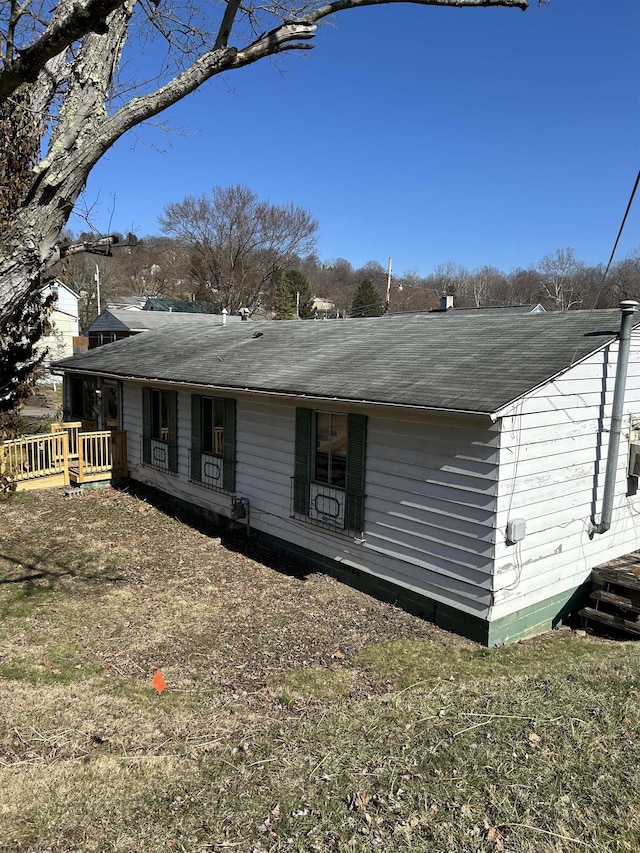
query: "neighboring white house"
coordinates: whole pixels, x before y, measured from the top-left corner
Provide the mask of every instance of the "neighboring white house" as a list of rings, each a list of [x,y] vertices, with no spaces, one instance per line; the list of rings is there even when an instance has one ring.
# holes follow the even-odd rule
[[[73,338],[79,335],[78,295],[63,282],[56,280],[47,285],[42,291],[43,300],[47,298],[53,293],[54,299],[49,320],[51,327],[50,334],[40,339],[37,349],[40,353],[45,348],[49,351],[44,362],[45,367],[49,366],[51,362],[71,356],[73,352]]]
[[[148,332],[64,361],[66,415],[120,426],[128,432],[129,475],[215,518],[243,516],[253,534],[307,562],[489,646],[543,631],[572,611],[593,567],[640,548],[640,504],[635,476],[628,478],[628,460],[640,423],[640,332],[633,331],[611,527],[605,534],[594,532],[601,512],[617,357],[620,311],[514,314],[453,312],[312,323],[295,321],[218,327],[205,321]]]

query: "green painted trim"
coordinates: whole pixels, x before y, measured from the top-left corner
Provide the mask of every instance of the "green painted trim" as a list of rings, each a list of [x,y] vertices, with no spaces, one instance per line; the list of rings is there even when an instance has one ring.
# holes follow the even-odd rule
[[[109,477],[107,479],[101,480],[92,481],[81,483],[74,487],[82,491],[101,489],[112,487],[115,481]]]
[[[556,627],[565,622],[581,608],[589,597],[590,583],[586,582],[581,585],[558,594],[489,623],[488,646],[500,645],[541,634]]]
[[[151,389],[145,386],[142,390],[143,428],[143,464],[149,465],[151,461]]]
[[[352,587],[371,595],[379,600],[390,603],[412,614],[431,622],[444,629],[466,637],[476,642],[486,645],[488,633],[488,623],[484,620],[418,593],[404,588],[370,574],[343,564],[301,547],[264,533],[257,533],[254,540],[272,550],[277,551],[317,571],[321,571]]]
[[[233,398],[223,398],[224,411],[223,432],[223,487],[225,491],[232,492],[235,490],[236,439],[236,400]]]
[[[295,438],[294,461],[294,486],[293,499],[295,512],[304,515],[308,515],[310,498],[310,477],[312,422],[312,410],[305,408],[295,408]]]

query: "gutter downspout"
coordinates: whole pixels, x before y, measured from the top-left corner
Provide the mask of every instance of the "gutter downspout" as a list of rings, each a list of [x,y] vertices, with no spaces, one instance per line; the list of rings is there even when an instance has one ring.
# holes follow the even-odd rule
[[[628,369],[629,355],[633,317],[640,303],[633,300],[625,300],[620,303],[620,308],[622,313],[619,337],[619,345],[609,439],[601,519],[599,524],[593,524],[592,533],[603,534],[611,528],[614,494],[617,469],[625,392]]]

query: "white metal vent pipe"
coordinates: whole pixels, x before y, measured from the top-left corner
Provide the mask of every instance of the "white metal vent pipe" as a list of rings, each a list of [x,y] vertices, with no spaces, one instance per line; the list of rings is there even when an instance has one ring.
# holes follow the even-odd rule
[[[631,337],[631,329],[633,325],[633,317],[640,303],[633,300],[625,300],[620,303],[622,315],[620,328],[618,353],[607,458],[603,502],[600,523],[593,526],[593,532],[600,534],[607,532],[611,526],[619,449],[628,366]]]

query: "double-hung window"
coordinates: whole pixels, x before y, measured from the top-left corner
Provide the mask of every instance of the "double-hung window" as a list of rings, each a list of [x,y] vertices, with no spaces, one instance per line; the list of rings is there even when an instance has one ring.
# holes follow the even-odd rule
[[[344,489],[346,484],[348,420],[347,415],[319,411],[315,413],[314,454],[313,452],[314,481]]]
[[[151,388],[143,388],[143,419],[142,460],[145,465],[170,473],[177,473],[178,468],[177,451],[177,392],[173,391]]]
[[[213,397],[198,395],[191,395],[191,462],[190,479],[194,482],[212,489],[227,492],[233,492],[235,488],[235,400],[231,398]]]
[[[360,536],[364,529],[364,500],[366,445],[366,417],[362,415],[338,413],[299,408],[296,412],[295,464],[292,499],[294,517],[336,530],[342,530]]]

